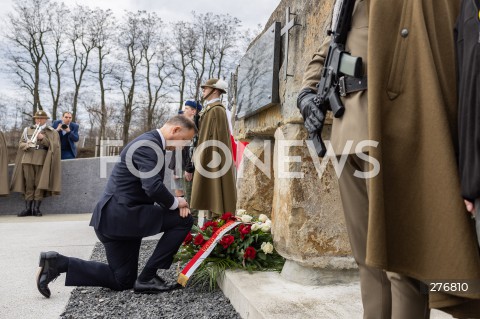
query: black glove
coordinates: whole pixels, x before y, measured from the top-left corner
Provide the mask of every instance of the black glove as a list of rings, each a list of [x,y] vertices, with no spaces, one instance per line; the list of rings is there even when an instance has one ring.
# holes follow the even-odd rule
[[[311,134],[322,130],[324,124],[326,109],[320,105],[316,95],[315,91],[309,88],[304,88],[299,94],[297,100],[297,105],[302,115],[304,120],[304,124],[308,132]]]
[[[326,152],[326,148],[321,137],[321,133],[324,124],[326,111],[326,107],[324,105],[320,105],[317,95],[314,90],[308,88],[304,88],[299,94],[297,100],[297,105],[304,119],[304,124],[306,128],[309,133],[309,137],[313,142],[317,155],[321,157],[325,156]]]

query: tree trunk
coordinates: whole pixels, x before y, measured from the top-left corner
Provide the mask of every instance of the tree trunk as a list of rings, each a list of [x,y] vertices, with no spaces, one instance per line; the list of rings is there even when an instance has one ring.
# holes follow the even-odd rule
[[[148,58],[148,53],[146,50],[145,54],[145,58],[147,62],[146,65],[147,70],[146,71],[146,76],[148,95],[147,116],[147,128],[146,126],[147,131],[148,131],[152,130],[153,114],[153,99],[151,87],[150,76],[150,61]]]
[[[99,82],[100,86],[101,102],[101,114],[100,135],[100,139],[105,139],[105,135],[107,120],[107,115],[105,99],[105,92],[103,80],[103,63],[102,48],[100,47],[98,48],[99,52]]]
[[[39,89],[39,81],[40,75],[39,77],[40,60],[36,60],[39,62],[35,63],[35,74],[34,93],[34,97],[33,112],[33,116],[37,111],[38,110],[43,110],[43,109],[40,102]]]

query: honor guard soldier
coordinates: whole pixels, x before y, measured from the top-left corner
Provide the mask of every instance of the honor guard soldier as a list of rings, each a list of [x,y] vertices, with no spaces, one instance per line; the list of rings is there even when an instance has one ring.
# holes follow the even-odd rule
[[[207,210],[207,219],[222,215],[227,212],[235,212],[237,196],[236,198],[235,175],[232,157],[232,147],[227,115],[225,107],[221,101],[222,95],[226,93],[227,83],[220,79],[209,79],[201,86],[203,94],[204,103],[204,107],[199,114],[198,125],[199,129],[197,145],[193,157],[193,161],[195,168],[195,173],[193,177],[193,181],[191,197],[191,208],[201,210]],[[209,165],[216,154],[223,154],[218,166],[211,168]]]
[[[480,259],[472,222],[465,212],[457,170],[457,123],[454,22],[459,13],[460,1],[406,0],[338,0],[329,37],[312,59],[304,73],[303,88],[298,96],[297,105],[318,154],[341,158],[345,165],[338,181],[351,248],[359,269],[360,285],[364,311],[363,318],[430,318],[430,308],[437,308],[459,318],[480,318],[480,295],[478,289],[470,289],[459,294],[456,286],[480,281]],[[332,110],[333,119],[330,147],[325,149],[320,137],[327,110]],[[377,172],[365,158],[367,154],[376,161]],[[468,17],[476,16],[476,10],[470,10]],[[463,1],[470,5],[474,1]]]
[[[12,183],[11,190],[14,192],[20,192],[24,194],[25,200],[25,209],[17,215],[18,217],[30,216],[43,216],[39,208],[44,197],[53,194],[59,194],[61,185],[60,146],[59,135],[52,127],[45,124],[49,118],[45,111],[41,110],[35,113],[35,125],[25,128],[20,139],[19,146],[15,163],[15,168],[12,177]]]
[[[8,150],[3,132],[0,131],[0,196],[6,196],[9,194],[8,175]]]

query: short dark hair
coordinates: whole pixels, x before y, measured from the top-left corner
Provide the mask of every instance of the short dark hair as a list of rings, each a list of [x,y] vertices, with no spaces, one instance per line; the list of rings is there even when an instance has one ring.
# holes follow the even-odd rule
[[[63,112],[62,116],[63,118],[65,114],[67,114],[74,115],[69,111],[64,111],[66,112]]]
[[[198,132],[198,130],[194,122],[188,118],[182,115],[176,115],[169,119],[166,123],[166,124],[171,125],[180,126],[189,130],[194,130],[196,135]]]

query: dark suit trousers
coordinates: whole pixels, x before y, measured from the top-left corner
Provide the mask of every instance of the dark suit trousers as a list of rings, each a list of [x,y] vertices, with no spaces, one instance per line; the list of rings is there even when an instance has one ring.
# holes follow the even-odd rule
[[[115,290],[126,290],[132,288],[137,277],[139,254],[142,238],[129,238],[109,236],[96,231],[97,236],[104,245],[108,264],[94,261],[87,261],[76,258],[70,257],[65,284],[67,286],[97,286],[109,288]],[[186,218],[181,218],[177,210],[173,211],[167,212],[163,215],[163,222],[161,231],[163,234],[147,263],[146,267],[158,269],[168,269],[171,265],[175,254],[193,225],[193,219],[190,215]]]

